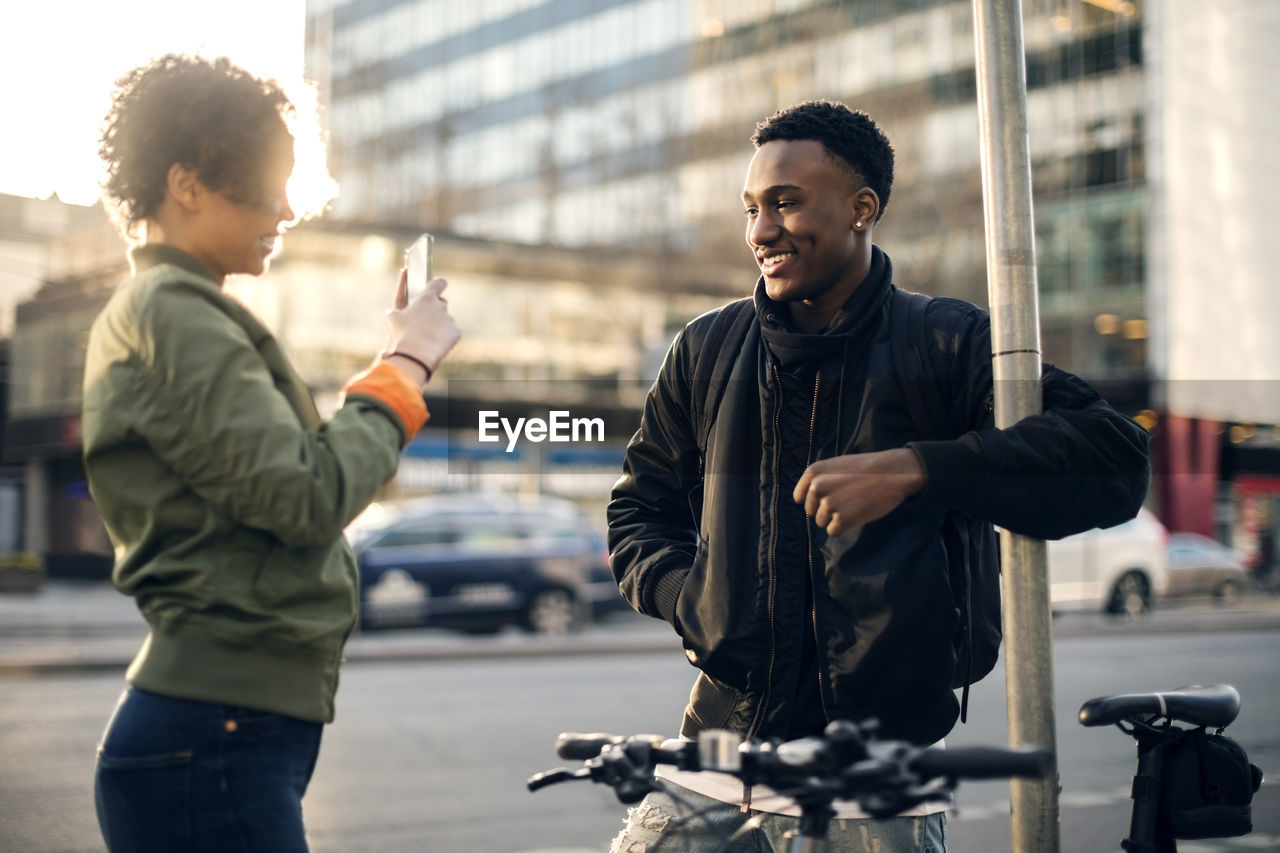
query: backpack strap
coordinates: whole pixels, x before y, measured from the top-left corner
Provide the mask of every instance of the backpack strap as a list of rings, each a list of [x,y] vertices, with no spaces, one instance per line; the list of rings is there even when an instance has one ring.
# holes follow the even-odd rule
[[[929,331],[926,314],[931,298],[924,294],[905,291],[895,287],[890,312],[890,340],[895,373],[914,425],[922,438],[935,439],[946,437],[949,421],[929,352]],[[961,699],[960,720],[966,723],[969,692],[973,671],[973,581],[968,524],[947,514],[959,538],[962,562],[966,655],[967,662]]]
[[[924,294],[909,292],[895,287],[890,312],[890,339],[895,372],[913,421],[923,438],[940,438],[946,436],[949,419],[938,389],[937,379],[929,353],[929,330],[925,314],[932,298]]]
[[[711,429],[733,365],[741,351],[751,325],[756,319],[753,298],[747,297],[728,304],[717,311],[700,343],[693,362],[691,413],[702,467]]]

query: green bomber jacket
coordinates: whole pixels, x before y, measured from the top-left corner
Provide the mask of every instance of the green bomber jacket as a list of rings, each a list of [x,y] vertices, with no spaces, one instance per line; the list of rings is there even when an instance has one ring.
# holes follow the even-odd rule
[[[353,380],[337,413],[322,421],[307,389],[273,336],[243,305],[223,292],[211,272],[193,257],[173,247],[152,244],[133,249],[134,276],[115,292],[91,329],[85,366],[82,423],[83,458],[89,487],[115,547],[113,584],[134,598],[151,631],[125,676],[134,686],[166,696],[260,709],[312,721],[331,722],[342,649],[357,619],[358,581],[355,560],[342,531],[396,472],[401,448],[427,417],[420,392],[390,364],[370,368],[381,381]],[[418,407],[420,416],[406,424],[404,413]]]

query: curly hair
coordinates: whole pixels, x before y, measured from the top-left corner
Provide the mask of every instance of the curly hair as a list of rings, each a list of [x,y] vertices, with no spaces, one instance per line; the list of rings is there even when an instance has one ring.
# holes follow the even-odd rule
[[[778,140],[816,140],[840,163],[850,169],[876,193],[880,202],[877,222],[887,207],[893,180],[894,151],[886,135],[867,114],[830,100],[810,100],[778,111],[757,124],[751,139],[754,146],[758,148],[768,142]]]
[[[257,77],[223,57],[212,59],[170,53],[126,73],[115,82],[111,106],[102,127],[98,153],[105,167],[102,185],[103,201],[126,232],[155,213],[164,199],[169,169],[176,164],[193,169],[202,183],[238,203],[262,203],[270,170],[284,161],[291,167],[294,141],[286,120],[294,115],[294,105],[276,80]]]

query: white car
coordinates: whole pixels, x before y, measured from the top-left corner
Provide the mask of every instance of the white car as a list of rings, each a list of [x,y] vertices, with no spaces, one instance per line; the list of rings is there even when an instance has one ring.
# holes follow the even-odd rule
[[[1048,564],[1052,611],[1101,610],[1109,613],[1135,615],[1146,612],[1154,599],[1165,596],[1169,581],[1167,550],[1168,533],[1164,525],[1144,507],[1134,519],[1111,528],[1095,529],[1048,543]]]

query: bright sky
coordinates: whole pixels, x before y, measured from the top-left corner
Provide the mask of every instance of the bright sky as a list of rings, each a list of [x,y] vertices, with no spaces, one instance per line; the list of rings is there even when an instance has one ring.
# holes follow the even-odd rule
[[[304,37],[304,0],[37,0],[6,1],[0,14],[0,193],[45,197],[55,192],[65,201],[89,205],[97,199],[98,160],[96,155],[99,122],[107,110],[112,82],[124,72],[166,52],[199,52],[207,56],[225,55],[257,73],[273,75],[288,87],[301,78]]]

